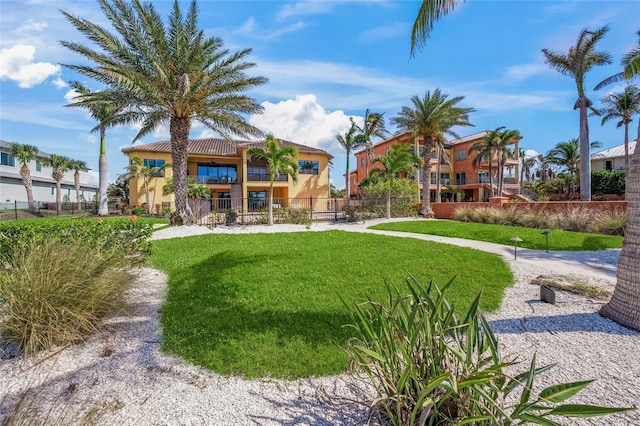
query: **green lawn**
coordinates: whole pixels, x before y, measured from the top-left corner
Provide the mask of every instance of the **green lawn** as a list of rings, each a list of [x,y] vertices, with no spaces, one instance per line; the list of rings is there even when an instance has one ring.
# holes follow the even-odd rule
[[[438,220],[423,221],[392,222],[375,225],[370,227],[372,229],[405,232],[462,238],[506,245],[514,245],[510,239],[516,236],[522,239],[517,246],[531,249],[546,250],[546,239],[542,229],[500,225]],[[611,248],[622,248],[623,237],[588,233],[584,233],[556,230],[549,230],[549,250],[564,251],[596,251]]]
[[[513,282],[513,274],[498,256],[474,250],[413,239],[334,231],[279,234],[211,235],[154,241],[151,262],[169,275],[169,292],[162,313],[164,350],[225,375],[235,374],[247,377],[270,377],[289,378],[319,376],[343,372],[349,367],[347,357],[340,347],[350,336],[350,330],[342,326],[350,322],[348,310],[341,302],[339,295],[351,302],[360,302],[369,298],[380,300],[385,297],[384,280],[402,287],[409,273],[422,282],[443,285],[458,274],[447,295],[454,305],[464,307],[482,289],[481,306],[487,311],[498,309],[505,288]]]

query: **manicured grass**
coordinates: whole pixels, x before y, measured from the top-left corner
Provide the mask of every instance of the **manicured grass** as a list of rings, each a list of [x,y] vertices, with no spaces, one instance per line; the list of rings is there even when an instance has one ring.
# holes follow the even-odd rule
[[[488,312],[499,307],[505,288],[513,282],[513,274],[498,256],[474,250],[412,239],[335,231],[279,234],[211,235],[154,241],[152,263],[169,274],[169,292],[162,313],[164,350],[225,375],[235,374],[247,377],[270,377],[289,378],[317,376],[344,372],[348,366],[347,356],[340,347],[353,334],[345,325],[350,322],[349,311],[341,302],[340,296],[350,303],[387,298],[384,281],[405,287],[405,278],[410,274],[426,285],[431,280],[441,286],[457,275],[447,294],[452,303],[464,309],[482,289],[481,307]]]
[[[369,228],[373,229],[417,233],[469,239],[507,245],[515,244],[510,239],[516,236],[522,239],[517,246],[531,249],[546,250],[546,239],[542,229],[500,225],[438,220],[420,221],[394,222],[378,224]],[[560,251],[596,251],[611,248],[622,248],[623,237],[606,235],[555,230],[549,230],[549,250]]]

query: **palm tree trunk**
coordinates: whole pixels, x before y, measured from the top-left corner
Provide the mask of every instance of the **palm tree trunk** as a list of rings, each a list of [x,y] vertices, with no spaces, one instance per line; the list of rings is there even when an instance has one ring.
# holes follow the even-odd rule
[[[148,177],[145,177],[144,180],[145,193],[146,207],[145,211],[148,215],[149,211],[150,199],[150,195]]]
[[[640,330],[640,262],[637,261],[640,257],[640,150],[637,142],[634,154],[630,160],[630,167],[627,171],[627,225],[624,232],[624,240],[618,263],[617,274],[617,283],[611,299],[600,311],[602,315],[633,329]]]
[[[345,176],[346,184],[346,205],[349,206],[350,202],[350,183],[349,164],[349,160],[350,152],[351,151],[347,150],[346,167],[346,172]]]
[[[187,117],[172,117],[170,121],[170,127],[172,154],[172,164],[176,210],[177,215],[180,217],[182,224],[189,225],[193,223],[194,219],[190,208],[187,201],[187,151],[189,139],[190,119]]]
[[[436,190],[435,203],[440,203],[441,201],[441,192],[440,188],[441,184],[441,170],[442,152],[442,148],[440,144],[438,144],[437,147],[437,153],[438,151],[437,159],[437,163],[436,170],[437,168],[436,177]]]
[[[624,139],[625,161],[625,171],[629,171],[629,143],[628,128],[629,124],[625,122],[624,127]],[[628,172],[625,172],[625,179],[627,175],[628,177]],[[625,192],[626,190],[626,184],[625,186]],[[635,143],[638,144],[638,142]]]
[[[580,183],[581,201],[590,201],[591,197],[591,185],[590,172],[591,168],[590,163],[590,152],[589,135],[587,115],[587,106],[580,106],[580,132],[579,136],[580,142]]]
[[[273,225],[273,182],[270,183],[269,195],[268,216],[268,225],[271,226]]]
[[[74,184],[76,192],[76,196],[77,208],[79,212],[81,208],[80,191],[80,175],[78,170],[77,169],[74,173]]]
[[[489,173],[489,179],[490,193],[490,197],[492,197],[494,196],[493,187],[492,160],[493,155],[491,152],[489,160],[489,165],[488,169]]]
[[[387,191],[387,199],[386,218],[389,219],[391,218],[391,191],[389,188]]]
[[[105,137],[105,130],[104,126],[101,126],[100,131],[100,143],[99,166],[99,197],[98,216],[106,216],[109,214],[108,209],[108,198],[107,194],[108,180],[106,148]]]
[[[433,211],[430,205],[430,175],[431,171],[430,158],[430,154],[433,146],[433,142],[430,135],[423,135],[423,142],[424,146],[423,157],[423,189],[422,200],[423,208],[422,213],[424,217],[433,217]]]
[[[20,172],[21,178],[27,194],[28,208],[30,213],[33,213],[35,211],[35,207],[33,197],[33,189],[32,180],[30,174],[30,169],[26,166],[22,166]]]

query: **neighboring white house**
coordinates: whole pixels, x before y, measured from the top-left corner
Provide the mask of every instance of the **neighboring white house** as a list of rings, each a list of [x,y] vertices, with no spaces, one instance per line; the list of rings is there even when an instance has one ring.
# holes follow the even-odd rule
[[[591,170],[606,170],[610,171],[625,170],[625,156],[624,143],[592,154],[591,157]],[[633,154],[636,147],[636,141],[629,141],[629,156]]]
[[[27,194],[20,175],[21,165],[18,160],[13,158],[10,153],[11,143],[0,140],[0,203],[27,202]],[[56,192],[55,181],[52,177],[52,168],[43,166],[40,160],[51,155],[40,151],[37,155],[37,159],[30,162],[29,166],[32,180],[34,201],[41,202],[56,202]],[[80,171],[80,192],[84,200],[92,201],[99,190],[96,185],[89,184],[90,176],[88,170]],[[76,192],[74,182],[74,171],[70,171],[64,174],[61,187],[63,198],[67,194],[72,202],[76,202]]]

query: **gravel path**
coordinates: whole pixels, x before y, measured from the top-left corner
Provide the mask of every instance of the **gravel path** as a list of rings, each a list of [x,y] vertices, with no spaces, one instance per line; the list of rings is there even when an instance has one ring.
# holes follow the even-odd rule
[[[22,418],[33,412],[49,413],[50,418],[62,418],[61,424],[79,424],[88,419],[92,423],[112,425],[362,425],[366,418],[366,408],[352,401],[364,399],[353,378],[347,375],[291,381],[265,379],[249,381],[234,377],[227,378],[162,353],[160,347],[159,313],[166,290],[167,278],[161,271],[141,269],[130,293],[132,307],[128,313],[109,320],[104,330],[84,344],[56,349],[29,359],[0,353],[0,424],[22,397]],[[575,398],[575,402],[616,406],[640,406],[640,333],[630,331],[596,314],[602,302],[564,292],[558,292],[556,305],[539,302],[539,287],[529,282],[538,275],[563,273],[592,284],[611,287],[615,285],[615,268],[619,251],[553,253],[553,256],[531,251],[518,251],[518,260],[512,259],[513,252],[500,246],[483,246],[484,250],[495,252],[503,256],[516,275],[516,283],[508,289],[501,309],[488,316],[499,338],[503,354],[523,361],[518,370],[526,368],[535,352],[539,364],[557,364],[555,368],[541,376],[538,386],[561,382],[594,379],[598,380]],[[301,232],[335,229],[361,232],[375,222],[351,225],[314,224],[310,227],[285,225],[226,228],[177,227],[156,231],[153,238],[169,238],[206,233]],[[577,425],[640,425],[640,409],[629,413],[570,422]],[[449,242],[473,247],[477,244],[463,240]],[[416,238],[435,239],[416,234]]]

